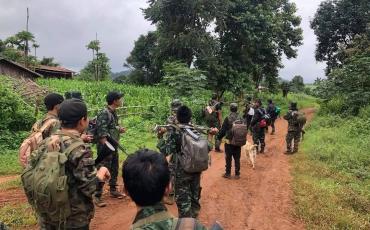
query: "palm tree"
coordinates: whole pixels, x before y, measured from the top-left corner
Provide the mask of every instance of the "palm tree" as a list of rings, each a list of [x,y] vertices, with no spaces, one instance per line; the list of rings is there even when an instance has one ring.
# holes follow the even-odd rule
[[[27,62],[29,49],[28,42],[30,41],[34,42],[34,35],[31,33],[27,31],[20,31],[22,32],[18,32],[15,36],[17,38],[22,42],[24,42],[24,49],[25,61],[26,59],[25,63],[26,67],[28,64]]]
[[[37,56],[36,49],[40,47],[37,43],[33,43],[32,47],[33,47],[35,51],[34,54],[37,61]]]
[[[98,56],[100,47],[100,41],[98,40],[93,40],[92,42],[91,40],[87,46],[86,45],[87,49],[91,49],[93,53],[93,61],[94,63],[95,56],[96,54],[96,60],[98,60]],[[95,74],[95,80],[98,80],[99,79],[98,74],[98,68],[97,64],[94,65],[95,71],[94,70]]]

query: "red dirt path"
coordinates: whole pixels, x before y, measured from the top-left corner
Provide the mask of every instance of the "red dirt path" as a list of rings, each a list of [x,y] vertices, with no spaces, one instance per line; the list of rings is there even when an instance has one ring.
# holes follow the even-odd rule
[[[256,166],[256,170],[252,169],[246,157],[242,155],[241,166],[241,177],[238,181],[233,179],[229,180],[221,177],[224,172],[224,154],[216,153],[212,152],[212,166],[202,176],[202,193],[201,204],[202,208],[199,218],[202,223],[209,227],[216,219],[222,224],[225,230],[280,229],[289,230],[304,229],[303,223],[299,220],[293,218],[292,214],[293,210],[292,193],[290,185],[292,178],[290,172],[289,156],[282,154],[285,150],[285,136],[287,127],[287,123],[282,119],[276,120],[276,135],[266,134],[266,153],[257,155]],[[116,200],[105,195],[105,200],[109,205],[104,208],[97,208],[94,219],[91,224],[91,230],[129,229],[136,212],[135,204],[128,199]],[[8,202],[12,202],[16,199],[26,202],[24,195],[22,195],[23,190],[18,189],[0,192],[0,206]],[[314,114],[314,109],[305,109],[308,120],[311,120]],[[176,206],[174,205],[168,207],[173,214],[177,214]]]
[[[293,218],[292,214],[293,210],[292,195],[292,191],[290,185],[292,178],[290,172],[289,156],[282,154],[285,150],[285,136],[287,128],[287,122],[280,118],[276,122],[276,135],[266,134],[267,150],[265,154],[258,154],[256,162],[256,170],[252,169],[246,157],[242,155],[241,170],[241,178],[238,180],[230,180],[220,177],[224,172],[224,154],[216,153],[212,153],[212,166],[202,176],[202,193],[201,204],[202,208],[199,218],[202,223],[209,227],[216,219],[222,224],[225,230],[264,229],[295,229],[305,229],[302,222]],[[135,215],[136,211],[135,205],[127,199],[122,201],[110,199],[107,195],[106,199],[108,206],[104,208],[98,208],[91,225],[91,229],[107,230],[110,229],[128,229]],[[305,112],[310,121],[314,113],[314,109],[306,109]],[[176,205],[168,206],[173,214],[177,214]]]

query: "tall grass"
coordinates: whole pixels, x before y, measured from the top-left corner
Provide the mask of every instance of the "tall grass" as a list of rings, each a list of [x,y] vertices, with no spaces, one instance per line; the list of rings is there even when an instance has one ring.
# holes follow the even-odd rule
[[[369,116],[340,118],[339,116],[327,115],[319,115],[307,128],[307,132],[302,147],[303,153],[294,156],[293,161],[294,168],[293,172],[294,176],[294,181],[293,186],[297,211],[297,215],[305,221],[308,229],[370,229],[370,120]]]

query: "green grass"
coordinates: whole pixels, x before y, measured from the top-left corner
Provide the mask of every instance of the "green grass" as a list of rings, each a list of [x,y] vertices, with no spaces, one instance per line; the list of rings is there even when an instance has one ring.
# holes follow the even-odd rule
[[[37,222],[37,221],[31,207],[27,204],[7,204],[3,206],[0,206],[0,220],[12,229],[28,229],[28,227],[33,226],[38,223]]]
[[[370,123],[369,118],[365,118],[353,117],[345,119],[326,115],[327,116],[318,116],[307,128],[305,138],[302,147],[302,152],[296,155],[292,158],[294,179],[293,183],[294,197],[297,217],[305,221],[307,229],[370,229],[370,159],[369,155],[370,143],[370,132],[369,134]]]
[[[0,175],[4,175],[19,174],[22,170],[18,160],[18,154],[17,150],[12,150],[2,149],[2,153],[0,153]]]

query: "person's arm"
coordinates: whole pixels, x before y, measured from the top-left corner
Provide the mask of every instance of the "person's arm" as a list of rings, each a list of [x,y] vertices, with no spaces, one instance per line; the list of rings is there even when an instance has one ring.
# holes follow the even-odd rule
[[[224,122],[223,122],[220,130],[217,136],[217,139],[221,140],[226,134],[226,133],[229,128],[229,123],[228,118],[227,116],[224,120]]]
[[[71,164],[71,168],[73,176],[76,182],[76,185],[81,193],[87,197],[91,197],[96,190],[97,172],[95,166],[95,162],[92,157],[92,153],[90,148],[82,147],[76,150],[69,155],[69,163]]]
[[[258,122],[260,121],[261,114],[257,108],[256,110],[255,108],[253,117],[251,121],[251,126],[255,126],[257,123]]]
[[[106,138],[109,134],[109,121],[110,123],[109,115],[107,111],[104,111],[98,115],[97,120],[97,125],[96,123],[97,129],[97,135],[99,140],[101,144],[104,144],[106,142]]]

